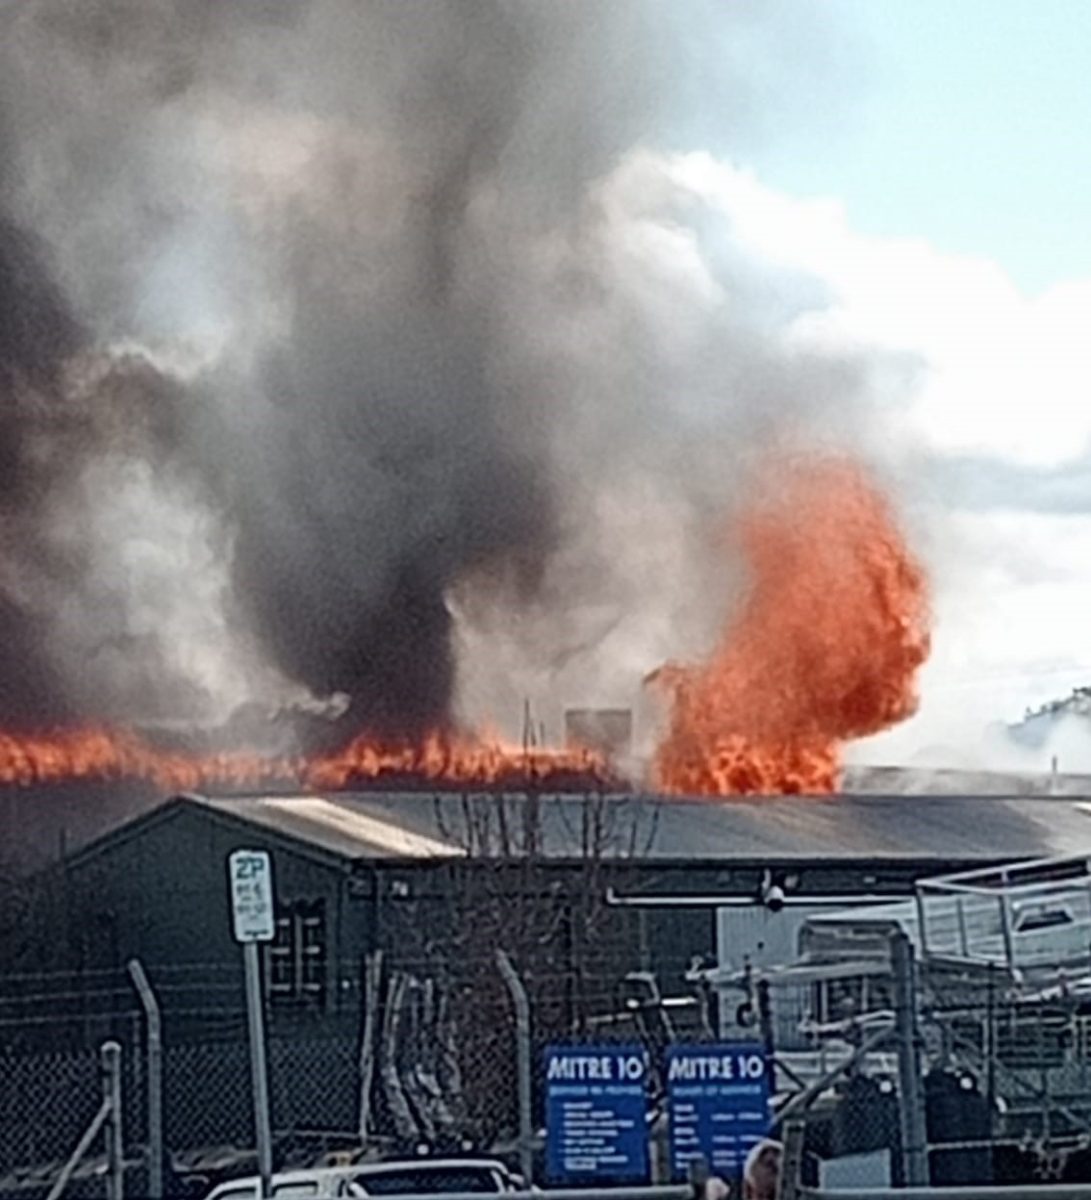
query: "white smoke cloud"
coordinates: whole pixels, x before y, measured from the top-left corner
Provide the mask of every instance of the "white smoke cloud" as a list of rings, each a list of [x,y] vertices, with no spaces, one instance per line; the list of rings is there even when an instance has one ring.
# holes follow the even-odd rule
[[[922,710],[914,721],[853,750],[855,759],[1045,769],[1056,745],[1034,753],[1012,747],[994,727],[1084,681],[1091,672],[1091,519],[1063,485],[1063,467],[1083,457],[1091,427],[1091,405],[1079,402],[1091,386],[1091,353],[1081,327],[1091,280],[1024,297],[996,264],[943,254],[922,241],[858,235],[837,202],[798,199],[765,186],[749,170],[703,155],[667,156],[640,152],[626,160],[601,187],[603,219],[593,248],[620,320],[642,328],[666,382],[659,412],[671,412],[670,429],[703,427],[721,439],[733,399],[730,367],[720,375],[697,370],[707,333],[758,324],[782,354],[862,356],[873,365],[861,420],[857,396],[846,396],[841,429],[836,402],[817,404],[809,434],[854,446],[883,465],[905,505],[906,525],[933,578],[936,635],[933,657],[922,677]],[[693,529],[691,517],[670,507],[689,503],[691,477],[678,496],[657,472],[650,496],[622,498],[589,521],[583,536],[615,547],[616,596],[603,607],[551,606],[542,622],[467,632],[463,658],[465,701],[480,714],[498,694],[509,713],[527,696],[555,729],[563,704],[640,704],[639,679],[668,657],[698,653],[709,643],[739,581],[705,544],[696,547],[675,531]],[[587,323],[577,306],[549,350],[589,357],[619,343],[615,333]],[[1061,512],[1036,511],[1042,504],[1008,472],[1031,467],[1038,490],[1057,478]],[[1078,720],[1065,730],[1063,759],[1075,769],[1091,756],[1091,739]],[[731,487],[703,491],[707,515],[730,511]],[[972,452],[977,469],[972,479],[946,470]],[[585,625],[592,645],[581,653],[563,654],[564,635],[576,646]],[[698,452],[689,465],[699,476],[708,461]],[[728,474],[739,461],[727,450],[720,460]],[[670,437],[653,445],[655,454],[670,455]],[[682,478],[688,466],[680,460],[665,478]],[[580,376],[594,387],[595,373],[583,364]],[[577,418],[572,440],[585,443]],[[561,667],[541,669],[555,654]]]
[[[905,432],[937,452],[981,454],[1024,463],[1054,465],[1084,456],[1091,442],[1091,347],[1085,334],[1085,317],[1091,298],[1091,280],[1066,282],[1035,296],[1024,295],[996,262],[943,253],[919,237],[883,238],[858,233],[837,199],[798,199],[766,187],[750,172],[698,155],[686,160],[680,171],[728,213],[738,239],[765,262],[812,274],[829,288],[829,304],[799,324],[799,337],[833,346],[865,346],[914,355],[925,365],[905,414]]]
[[[555,737],[565,707],[616,706],[636,708],[639,741],[646,745],[662,712],[643,686],[644,677],[668,660],[701,655],[709,648],[745,580],[725,545],[728,522],[754,481],[753,467],[781,437],[804,446],[849,446],[865,453],[878,434],[869,429],[868,390],[880,359],[868,351],[804,347],[796,337],[797,324],[823,305],[826,284],[791,264],[767,261],[740,237],[731,211],[692,168],[698,160],[639,149],[596,184],[572,222],[549,229],[521,260],[521,302],[512,315],[508,343],[517,375],[542,378],[543,401],[564,412],[554,426],[553,459],[564,501],[562,549],[551,561],[543,589],[517,613],[470,577],[467,596],[455,591],[460,637],[460,711],[470,722],[499,724],[515,734],[525,699]],[[484,212],[480,256],[489,262],[488,237],[504,236]]]
[[[942,253],[920,239],[879,238],[858,233],[836,200],[800,200],[766,187],[751,173],[698,155],[680,168],[718,201],[740,240],[760,259],[812,274],[827,288],[828,303],[796,322],[793,335],[806,345],[906,354],[914,366],[898,387],[871,394],[887,444],[871,448],[897,479],[915,542],[931,570],[935,601],[935,641],[932,659],[922,676],[922,709],[916,720],[855,750],[856,758],[902,761],[922,753],[956,766],[967,754],[977,767],[1004,762],[1019,769],[1047,767],[1052,748],[1033,755],[1010,748],[990,731],[995,723],[1019,718],[1025,708],[1066,693],[1091,675],[1091,502],[1082,473],[1091,439],[1091,352],[1084,330],[1091,280],[1067,282],[1036,296],[1024,296],[996,263]],[[1091,752],[1091,735],[1077,720],[1064,732],[1065,761],[1082,764]]]

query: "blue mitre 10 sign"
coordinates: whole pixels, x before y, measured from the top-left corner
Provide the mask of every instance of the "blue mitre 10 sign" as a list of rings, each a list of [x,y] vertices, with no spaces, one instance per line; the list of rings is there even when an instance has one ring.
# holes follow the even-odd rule
[[[769,1124],[769,1080],[765,1052],[761,1045],[679,1045],[668,1048],[666,1063],[670,1115],[672,1172],[677,1179],[684,1179],[694,1155],[704,1155],[714,1173],[727,1179],[740,1176],[749,1150],[766,1136]]]
[[[547,1137],[547,1170],[550,1182],[640,1182],[648,1179],[647,1114],[648,1063],[645,1050],[641,1046],[609,1045],[601,1046],[552,1046],[545,1053]]]

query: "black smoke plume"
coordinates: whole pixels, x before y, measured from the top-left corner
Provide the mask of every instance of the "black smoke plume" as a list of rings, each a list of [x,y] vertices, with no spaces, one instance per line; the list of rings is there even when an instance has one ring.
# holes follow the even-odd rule
[[[683,228],[697,200],[667,195],[667,179],[648,174],[648,213],[621,211],[604,181],[643,146],[670,148],[680,129],[731,128],[754,101],[743,70],[719,37],[763,25],[770,5],[591,0],[569,3],[469,0],[36,0],[0,15],[0,123],[9,141],[0,202],[0,379],[3,527],[0,614],[14,632],[0,689],[0,718],[172,716],[266,695],[348,696],[353,724],[407,734],[451,720],[456,676],[452,596],[468,611],[534,615],[527,653],[543,662],[586,640],[578,610],[604,602],[611,630],[639,592],[617,546],[595,541],[605,494],[676,492],[696,514],[728,477],[707,423],[677,419],[676,397],[709,399],[724,446],[752,445],[799,405],[799,382],[842,399],[858,391],[860,369],[784,358],[769,331],[768,298],[742,268],[725,317],[694,315],[687,366],[671,347],[671,322],[692,320],[684,306],[655,318],[624,295],[629,248],[622,224]],[[691,236],[699,254],[707,235],[697,218]]]
[[[50,566],[48,546],[38,538],[40,511],[65,467],[63,454],[58,453],[57,429],[65,420],[59,393],[65,363],[80,347],[82,332],[49,273],[42,250],[34,237],[0,214],[0,544],[2,548],[0,604],[0,720],[10,726],[56,721],[67,715],[68,708],[61,679],[51,665],[48,651],[49,623],[46,615],[19,601],[20,572],[32,563],[40,569]]]

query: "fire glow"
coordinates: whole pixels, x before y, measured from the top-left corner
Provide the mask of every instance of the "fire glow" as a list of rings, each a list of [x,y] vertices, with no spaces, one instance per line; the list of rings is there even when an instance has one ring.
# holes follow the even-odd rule
[[[779,492],[748,510],[734,531],[751,573],[749,592],[706,663],[692,666],[668,664],[652,677],[670,700],[670,722],[653,764],[655,786],[664,793],[693,795],[827,793],[838,787],[842,745],[848,740],[872,735],[912,715],[917,705],[916,676],[930,649],[926,576],[906,546],[888,502],[862,467],[841,458],[794,463],[777,473]]]
[[[531,784],[583,792],[622,786],[604,759],[591,751],[510,746],[500,740],[433,734],[417,744],[396,745],[360,735],[336,753],[274,758],[246,751],[202,755],[161,749],[136,734],[104,728],[86,728],[33,736],[0,734],[0,784],[23,787],[83,780],[140,780],[166,791],[184,791],[210,787],[239,788],[286,785],[333,791],[383,782],[399,785],[478,789],[522,789]]]
[[[779,492],[746,511],[733,531],[751,574],[749,590],[706,663],[692,665],[666,664],[650,678],[669,700],[669,723],[653,760],[651,784],[663,794],[692,795],[829,793],[838,787],[842,744],[875,733],[912,715],[916,707],[915,678],[929,651],[927,587],[923,570],[908,551],[887,500],[861,467],[842,458],[796,463],[777,473]],[[300,786],[326,791],[385,786],[478,790],[522,790],[531,786],[572,793],[628,789],[606,757],[589,750],[517,746],[495,737],[440,732],[401,744],[360,734],[337,751],[278,758],[245,751],[209,754],[163,749],[135,733],[99,727],[27,736],[0,733],[0,785],[29,786],[79,780],[141,780],[163,790]]]

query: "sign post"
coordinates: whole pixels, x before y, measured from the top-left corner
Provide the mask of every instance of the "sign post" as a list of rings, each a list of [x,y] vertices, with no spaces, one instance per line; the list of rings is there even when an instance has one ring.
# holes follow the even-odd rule
[[[549,1046],[545,1056],[547,1124],[547,1171],[551,1184],[598,1184],[647,1183],[648,1174],[647,1115],[648,1066],[646,1052],[641,1046],[615,1045],[585,1046]]]
[[[672,1175],[683,1181],[695,1154],[705,1157],[713,1173],[725,1179],[739,1179],[749,1150],[767,1135],[770,1120],[768,1067],[764,1048],[759,1044],[726,1044],[718,1045],[678,1045],[668,1048],[666,1062],[670,1117]]]
[[[265,851],[238,850],[230,854],[228,862],[234,938],[243,948],[257,1153],[260,1182],[260,1200],[268,1200],[272,1193],[272,1154],[259,950],[259,943],[272,941],[275,936],[275,911],[271,859]]]

